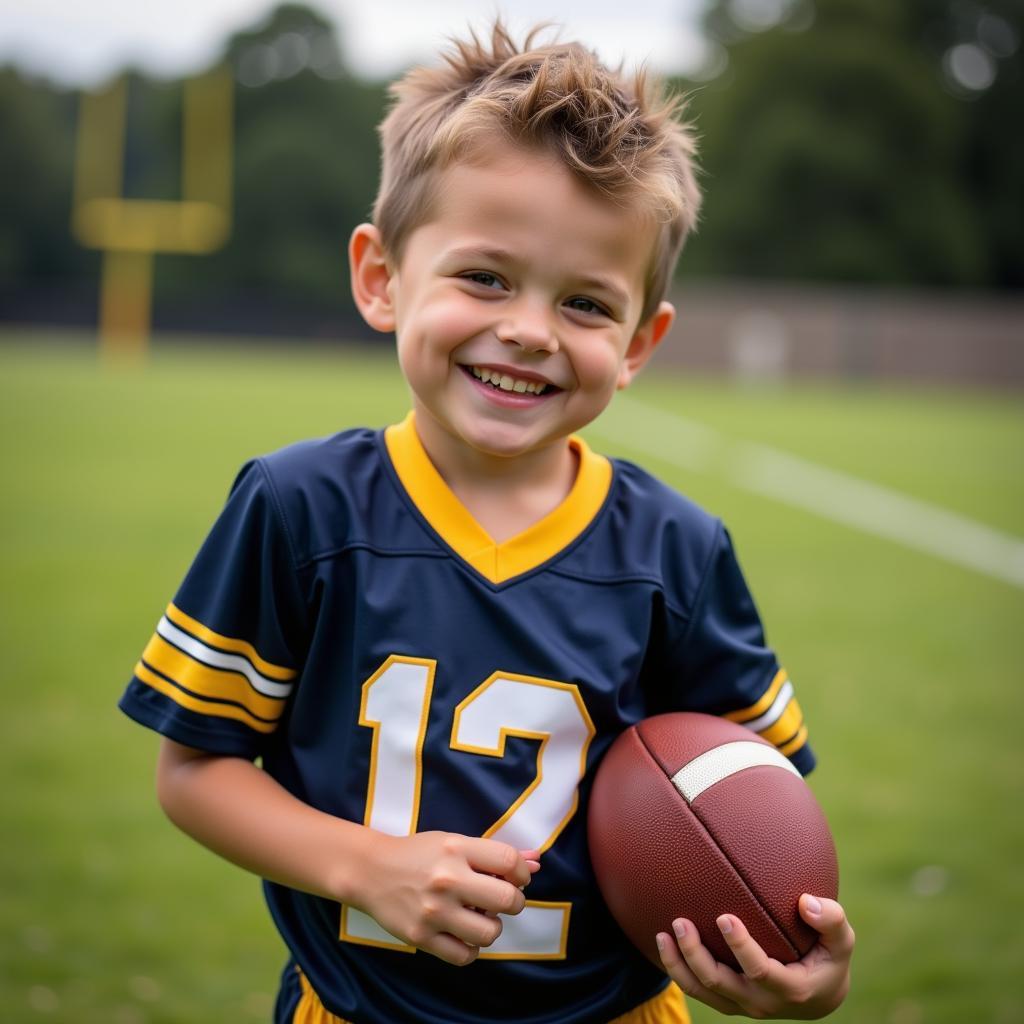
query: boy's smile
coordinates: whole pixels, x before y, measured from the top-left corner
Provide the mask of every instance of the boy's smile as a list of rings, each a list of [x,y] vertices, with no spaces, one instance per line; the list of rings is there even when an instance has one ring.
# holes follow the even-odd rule
[[[542,379],[526,376],[516,367],[482,367],[474,366],[468,369],[473,377],[490,386],[491,390],[500,390],[509,395],[525,393],[538,396],[546,392],[550,394],[552,385]]]
[[[644,286],[659,226],[631,209],[614,204],[583,185],[554,156],[494,141],[481,159],[456,163],[440,174],[429,219],[409,234],[398,267],[388,267],[384,304],[396,334],[399,360],[412,391],[418,430],[429,454],[443,465],[450,460],[502,459],[545,453],[564,458],[559,442],[594,419],[641,366],[672,320],[667,303],[643,325],[638,324],[645,297]]]

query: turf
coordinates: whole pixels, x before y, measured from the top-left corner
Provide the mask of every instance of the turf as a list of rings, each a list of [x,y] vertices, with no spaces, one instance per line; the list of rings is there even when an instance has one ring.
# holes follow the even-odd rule
[[[343,351],[160,340],[145,368],[103,367],[83,338],[8,333],[0,337],[0,634],[5,652],[0,768],[4,775],[0,918],[0,1020],[109,1024],[196,1024],[268,1020],[283,953],[262,906],[256,881],[195,846],[164,820],[151,793],[155,739],[116,712],[115,702],[135,660],[223,499],[237,466],[254,453],[353,424],[381,425],[399,418],[408,401],[392,359]],[[1024,596],[1019,589],[748,493],[717,466],[685,473],[650,458],[649,467],[728,520],[774,644],[794,676],[822,763],[813,782],[836,832],[842,867],[842,895],[859,934],[853,992],[834,1020],[867,1024],[1024,1023],[1024,887],[1018,865],[1024,842],[1024,756],[1019,735],[1024,706],[1019,638]],[[1018,536],[1024,535],[1023,412],[1011,397],[820,385],[760,391],[674,378],[664,370],[637,384],[634,395],[705,423],[730,438],[761,441],[938,504]],[[613,452],[616,442],[594,432],[594,444]],[[697,1009],[700,1024],[718,1015]]]

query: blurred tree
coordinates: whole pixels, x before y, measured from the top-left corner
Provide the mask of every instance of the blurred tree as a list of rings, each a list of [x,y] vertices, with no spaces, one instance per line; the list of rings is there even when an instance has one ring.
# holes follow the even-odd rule
[[[351,228],[367,217],[375,192],[378,163],[375,131],[384,103],[384,86],[359,82],[345,71],[334,29],[318,12],[290,3],[275,10],[262,25],[236,34],[227,43],[225,56],[236,76],[235,191],[235,228],[226,248],[205,262],[201,276],[183,259],[171,260],[157,297],[183,290],[188,278],[193,302],[232,294],[245,300],[278,295],[289,303],[354,314],[349,295],[345,249]]]
[[[706,27],[720,72],[694,94],[692,105],[703,138],[702,155],[708,196],[703,224],[683,266],[701,273],[936,285],[1019,285],[1024,264],[1020,231],[1006,226],[1021,223],[1021,142],[1010,131],[1009,107],[1021,107],[1019,33],[1010,17],[1011,0],[975,3],[914,0],[714,0],[706,15]],[[1005,160],[1006,143],[1016,155]]]
[[[1024,135],[1014,128],[1024,104],[1024,58],[1019,0],[710,0],[706,20],[713,66],[693,95],[708,194],[703,222],[683,261],[683,272],[866,282],[1018,288],[1024,285]],[[157,257],[155,317],[159,326],[348,335],[360,324],[348,297],[345,244],[352,227],[369,214],[379,168],[375,127],[385,107],[385,85],[357,80],[345,69],[334,26],[310,8],[289,3],[226,42],[224,55],[236,78],[234,227],[229,244],[209,257]],[[69,232],[76,96],[11,69],[0,69],[0,318],[63,319],[49,303],[58,296],[82,322],[95,315],[97,255],[77,247]],[[179,197],[182,83],[153,80],[130,72],[124,190],[129,197]]]
[[[345,250],[350,229],[368,216],[376,188],[378,161],[375,127],[385,106],[385,84],[358,81],[345,71],[334,27],[319,14],[298,4],[277,7],[262,23],[228,39],[223,56],[236,74],[233,233],[225,248],[207,257],[159,255],[155,265],[155,318],[158,325],[192,327],[203,324],[237,330],[350,333],[359,323],[349,296]],[[95,300],[96,256],[76,246],[69,233],[77,96],[0,68],[0,163],[6,182],[0,193],[0,314],[49,318],[49,290],[38,287],[47,275],[60,282],[53,294],[64,294],[75,278]],[[129,75],[123,194],[135,198],[178,198],[181,192],[182,83],[154,80],[133,69]],[[96,306],[77,304],[78,315],[92,316]]]
[[[955,54],[965,46],[965,56],[991,71],[992,83],[964,95],[963,113],[967,124],[966,180],[980,217],[980,228],[991,256],[992,271],[988,284],[1003,288],[1024,288],[1024,135],[1018,127],[1024,106],[1024,7],[1019,0],[989,0],[984,4],[964,5],[964,16],[943,56],[948,75]]]
[[[94,259],[70,243],[69,232],[72,180],[74,96],[20,77],[13,69],[0,68],[0,162],[4,182],[0,192],[0,292],[10,292],[17,282],[68,276],[96,264]]]

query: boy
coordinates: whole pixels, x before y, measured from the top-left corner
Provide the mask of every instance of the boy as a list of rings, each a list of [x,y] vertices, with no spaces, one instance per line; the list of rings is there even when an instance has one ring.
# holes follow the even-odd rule
[[[459,42],[442,69],[412,71],[395,89],[396,103],[383,125],[383,177],[373,222],[356,228],[349,248],[354,301],[373,328],[394,333],[414,410],[402,424],[297,445],[249,464],[145,652],[121,704],[126,713],[164,734],[158,767],[158,796],[170,819],[209,848],[264,877],[270,910],[291,954],[278,999],[277,1022],[624,1022],[674,1024],[688,1019],[679,988],[729,1014],[822,1016],[844,997],[853,937],[837,904],[804,896],[801,911],[823,938],[803,962],[786,967],[768,960],[733,916],[718,921],[745,973],[714,963],[687,921],[658,940],[669,981],[626,943],[596,894],[585,843],[584,810],[592,770],[617,733],[643,716],[677,707],[727,714],[760,730],[805,772],[814,765],[798,706],[771,651],[721,525],[634,466],[595,455],[576,435],[642,367],[673,321],[664,288],[697,207],[690,137],[675,121],[676,105],[608,70],[577,45],[518,49],[499,24],[489,44]]]

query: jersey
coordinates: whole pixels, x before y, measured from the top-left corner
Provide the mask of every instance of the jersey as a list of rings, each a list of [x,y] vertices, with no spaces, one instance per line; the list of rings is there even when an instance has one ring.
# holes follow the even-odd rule
[[[523,913],[505,919],[500,938],[467,968],[455,968],[404,944],[358,909],[264,882],[270,912],[292,956],[328,1011],[355,1024],[422,1021],[428,1024],[488,1024],[503,1021],[603,1024],[659,993],[667,979],[626,941],[599,896],[587,851],[585,813],[593,770],[616,735],[643,717],[672,709],[728,715],[775,743],[805,773],[815,763],[792,686],[765,640],[757,611],[722,523],[630,462],[603,458],[574,436],[579,471],[571,492],[558,508],[519,536],[496,545],[448,488],[421,446],[412,415],[384,432],[361,429],[297,444],[248,464],[138,663],[120,705],[129,716],[180,743],[215,753],[255,759],[292,794],[320,810],[397,836],[430,829],[484,836],[543,853]]]

